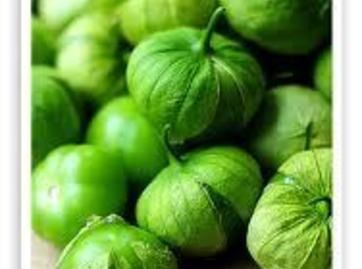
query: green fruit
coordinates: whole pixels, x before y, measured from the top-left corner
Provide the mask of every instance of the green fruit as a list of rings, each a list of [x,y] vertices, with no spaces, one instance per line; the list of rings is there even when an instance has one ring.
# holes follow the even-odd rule
[[[87,142],[91,144],[95,144],[106,148],[119,156],[125,169],[128,178],[137,192],[143,189],[161,169],[165,167],[168,163],[167,154],[165,149],[163,143],[154,129],[139,111],[131,97],[120,97],[112,101],[102,108],[93,119],[90,124],[87,135]]]
[[[248,248],[252,256],[263,269],[289,269],[293,268],[308,269],[331,269],[331,261],[332,197],[332,153],[330,149],[317,149],[296,154],[289,159],[279,168],[277,173],[265,189],[258,203],[250,222],[247,237]]]
[[[102,149],[92,145],[67,145],[56,149],[49,154],[45,160],[38,165],[33,174],[32,179],[32,225],[34,230],[42,237],[59,246],[63,246],[69,242],[79,231],[85,225],[88,218],[92,215],[98,215],[105,216],[112,213],[122,213],[124,209],[127,197],[127,188],[123,169],[118,161],[114,156]]]
[[[249,128],[250,133],[247,144],[250,151],[263,167],[275,171],[284,161],[297,152],[313,148],[330,147],[332,142],[331,133],[331,107],[319,92],[310,89],[302,86],[287,85],[273,89],[267,93],[259,111]]]
[[[63,251],[59,260],[56,266],[57,269],[124,269],[177,269],[177,263],[176,259],[170,250],[153,235],[147,232],[126,223],[119,217],[114,214],[103,219],[96,217],[85,227],[78,234],[68,245]]]
[[[233,28],[244,37],[253,41],[264,48],[282,54],[307,54],[320,45],[326,38],[330,32],[331,18],[331,0],[253,0],[221,0],[221,4],[225,7],[228,19]]]
[[[55,30],[60,31],[73,20],[82,14],[94,11],[98,11],[102,10],[106,11],[110,13],[120,2],[119,0],[39,0],[38,6],[39,14],[42,20],[51,28]]]
[[[136,44],[156,32],[162,31],[182,26],[205,27],[209,19],[217,5],[217,0],[204,0],[200,1],[188,0],[126,0],[120,7],[121,28],[123,33],[131,43]]]
[[[332,55],[331,48],[327,48],[329,49],[324,50],[318,58],[315,69],[314,80],[315,85],[316,89],[320,91],[324,96],[330,100],[332,99]]]
[[[59,52],[57,58],[57,67],[62,76],[69,82],[72,87],[92,103],[99,105],[106,102],[115,96],[119,95],[125,91],[125,64],[123,60],[122,41],[118,34],[117,23],[111,20],[108,14],[97,12],[80,17],[69,25],[60,37],[59,44]]]
[[[80,135],[80,118],[70,94],[68,88],[64,82],[57,77],[55,70],[50,68],[37,66],[32,68],[31,103],[31,134],[32,164],[33,168],[40,161],[53,149],[63,144],[78,142]]]
[[[32,18],[31,23],[31,43],[32,41],[31,50],[31,65],[53,65],[54,61],[55,54],[56,40],[55,34],[50,30],[47,27],[43,22],[38,19]]]
[[[251,215],[262,188],[262,180],[258,165],[248,154],[240,149],[228,146],[219,146],[195,151],[185,156],[180,160],[173,160],[169,166],[163,170],[144,191],[138,201],[136,210],[137,222],[141,227],[153,233],[176,249],[180,250],[182,254],[189,256],[200,257],[212,256],[225,250],[228,246],[241,237]]]
[[[127,78],[129,90],[138,105],[161,133],[166,126],[171,124],[170,137],[170,143],[181,143],[195,138],[228,135],[241,130],[255,113],[261,100],[264,88],[264,82],[261,68],[254,58],[239,45],[219,35],[213,33],[217,18],[221,15],[222,9],[218,9],[212,17],[207,32],[190,28],[180,28],[156,34],[146,40],[136,47],[131,56],[127,70]]]

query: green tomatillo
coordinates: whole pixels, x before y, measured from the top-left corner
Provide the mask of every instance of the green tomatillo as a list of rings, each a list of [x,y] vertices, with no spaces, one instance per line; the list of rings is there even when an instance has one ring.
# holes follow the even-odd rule
[[[203,0],[199,1],[191,0],[125,0],[120,9],[120,18],[122,31],[125,36],[131,43],[136,44],[152,34],[156,32],[174,28],[181,26],[205,27],[210,17],[217,6],[217,0]]]
[[[204,31],[191,28],[180,28],[159,33],[152,36],[137,46],[131,55],[127,71],[127,79],[129,90],[138,105],[160,131],[170,124],[170,143],[180,143],[194,139],[206,139],[216,136],[223,136],[239,132],[249,121],[256,111],[262,98],[264,87],[264,81],[262,71],[256,60],[240,45],[213,32],[218,18],[222,15],[223,9],[218,7],[210,20],[208,29]]]
[[[293,268],[306,269],[331,269],[332,193],[332,151],[328,148],[301,152],[294,155],[283,164],[267,186],[259,200],[248,227],[247,240],[248,250],[262,269],[289,269]]]
[[[159,173],[156,177],[144,191],[138,201],[136,208],[136,215],[139,226],[153,233],[184,255],[192,257],[208,257],[222,252],[245,234],[245,228],[252,213],[256,202],[262,189],[262,179],[258,165],[247,153],[238,148],[230,146],[215,146],[210,148],[195,150],[179,159],[171,158],[171,164]]]
[[[177,261],[173,254],[166,246],[153,235],[136,227],[129,225],[121,218],[115,215],[111,215],[104,218],[97,217],[93,217],[88,223],[68,245],[63,251],[56,266],[56,269],[153,269],[177,269]]]
[[[69,89],[65,82],[58,77],[56,71],[52,68],[41,66],[32,66],[31,87],[31,139],[32,161],[32,167],[36,166],[51,150],[63,144],[74,143],[79,141],[81,128],[80,117]]]
[[[86,223],[87,219],[92,215],[106,216],[112,213],[123,213],[127,197],[127,187],[123,169],[118,160],[111,154],[96,146],[90,145],[67,145],[58,148],[50,153],[44,161],[39,164],[33,173],[32,178],[32,226],[37,234],[58,246],[63,246],[69,242],[79,231]]]
[[[42,21],[37,18],[32,18],[31,23],[31,65],[48,65],[50,66],[54,64],[54,61],[56,49],[56,34],[51,31]]]
[[[253,41],[264,48],[280,54],[307,54],[320,45],[327,37],[330,32],[331,18],[331,0],[252,0],[221,0],[221,5],[225,7],[228,19],[233,28],[244,37]]]
[[[113,9],[120,3],[120,0],[38,0],[38,10],[40,18],[51,28],[59,32],[65,28],[71,21],[78,17],[82,14],[94,11],[106,11],[110,14]]]
[[[330,147],[332,142],[332,134],[331,107],[322,95],[318,92],[303,86],[289,85],[278,87],[269,91],[266,95],[260,110],[249,127],[247,146],[252,154],[265,169],[274,172],[284,161],[297,152],[313,148]]]
[[[136,192],[141,191],[154,177],[158,172],[168,164],[167,154],[162,141],[153,127],[139,111],[132,98],[128,96],[124,96],[113,100],[100,110],[90,123],[87,135],[87,143],[98,145],[109,150],[119,156],[125,169],[128,179]]]
[[[317,62],[315,68],[314,78],[314,82],[316,89],[320,91],[328,100],[331,100],[333,95],[332,86],[332,53],[331,48],[328,48],[321,53],[317,60]]]
[[[123,57],[125,50],[125,43],[119,35],[116,21],[112,20],[107,13],[101,12],[86,14],[78,18],[71,23],[60,36],[58,44],[59,49],[56,62],[57,67],[61,75],[67,80],[74,90],[80,93],[87,100],[97,106],[106,102],[115,96],[119,95],[124,92],[126,88],[125,75],[125,62]]]

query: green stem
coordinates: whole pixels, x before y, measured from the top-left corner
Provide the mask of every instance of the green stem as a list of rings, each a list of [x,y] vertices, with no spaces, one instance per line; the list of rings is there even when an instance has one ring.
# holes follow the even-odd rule
[[[212,35],[213,34],[217,23],[219,19],[223,14],[225,9],[222,7],[220,7],[215,10],[210,19],[205,33],[203,37],[202,36],[201,44],[202,50],[206,53],[212,52],[211,51],[212,49],[210,44]]]

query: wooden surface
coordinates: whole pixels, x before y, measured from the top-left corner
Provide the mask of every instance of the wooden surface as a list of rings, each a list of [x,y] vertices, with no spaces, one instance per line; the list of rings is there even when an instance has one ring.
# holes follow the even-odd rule
[[[31,257],[32,269],[51,269],[55,268],[55,264],[59,254],[59,251],[48,243],[43,240],[42,240],[37,236],[34,234],[32,234],[32,242]]]
[[[54,269],[60,251],[34,234],[32,236],[32,256],[31,261],[32,265],[31,269]],[[186,264],[182,265],[180,269],[259,269],[254,263],[250,262],[249,258],[241,258],[234,254],[233,254],[221,259],[215,259],[215,261],[210,260],[206,262],[189,262]]]

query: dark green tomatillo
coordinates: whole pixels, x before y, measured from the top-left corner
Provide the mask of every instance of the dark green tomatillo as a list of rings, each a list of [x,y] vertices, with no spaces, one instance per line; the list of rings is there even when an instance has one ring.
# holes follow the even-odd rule
[[[118,33],[118,29],[116,21],[112,20],[109,14],[101,12],[97,12],[84,15],[73,21],[65,30],[59,38],[59,50],[56,62],[57,67],[62,76],[67,80],[74,90],[78,92],[95,105],[100,105],[106,102],[112,98],[124,92],[126,88],[125,75],[125,64],[123,56],[125,51],[125,46],[124,42]]]
[[[223,9],[217,9],[211,19],[207,30],[203,31],[190,28],[180,28],[156,34],[147,39],[134,49],[131,55],[127,71],[127,78],[129,90],[138,105],[161,132],[170,123],[170,143],[179,143],[196,138],[203,138],[215,136],[224,136],[241,130],[249,121],[256,111],[262,98],[264,87],[264,82],[261,68],[254,58],[238,44],[219,35],[213,33],[216,22],[221,15]]]
[[[31,65],[48,65],[50,66],[54,64],[54,61],[56,49],[56,34],[51,31],[42,21],[37,18],[33,17],[31,21]]]
[[[120,14],[121,28],[124,35],[132,44],[136,44],[156,32],[183,26],[202,27],[206,26],[209,19],[217,5],[217,0],[203,0],[199,1],[191,0],[125,0],[120,9]]]
[[[50,153],[44,161],[39,164],[33,173],[32,180],[32,226],[36,233],[58,246],[63,246],[69,242],[79,231],[86,224],[86,220],[93,214],[104,216],[114,213],[122,213],[124,209],[127,198],[127,188],[123,169],[118,160],[111,154],[96,146],[90,145],[67,145],[56,149]]]
[[[138,201],[136,210],[137,222],[141,227],[153,233],[179,251],[185,255],[195,257],[208,257],[224,251],[228,246],[242,237],[257,200],[262,189],[262,179],[258,165],[248,154],[241,149],[229,146],[216,146],[211,148],[196,150],[184,156],[179,161],[171,157],[171,164],[159,173],[142,194]]]
[[[248,230],[247,239],[248,249],[260,268],[273,269],[289,269],[293,268],[308,269],[331,269],[331,240],[332,218],[332,152],[330,148],[300,152],[294,155],[283,164],[264,190],[251,219]]]
[[[101,146],[111,151],[119,156],[125,169],[127,176],[132,186],[138,192],[144,188],[153,178],[159,171],[167,165],[167,154],[162,141],[153,127],[139,111],[131,97],[127,96],[117,98],[113,100],[100,110],[91,122],[87,134],[87,142]]]
[[[274,172],[284,161],[297,152],[313,148],[330,147],[332,142],[332,131],[331,108],[328,103],[319,92],[303,86],[291,85],[277,87],[269,91],[266,95],[259,111],[253,121],[249,126],[249,134],[247,146],[252,154],[265,169]]]
[[[80,132],[81,128],[80,117],[73,99],[65,82],[58,77],[55,70],[47,67],[40,66],[32,67],[31,104],[31,136],[32,158],[32,165],[33,167],[46,156],[48,152],[62,144],[75,143],[80,139]]]
[[[153,269],[177,269],[177,263],[176,259],[170,250],[153,235],[147,232],[128,224],[122,219],[115,215],[111,215],[105,218],[94,217],[67,246],[64,250],[56,266],[56,269]]]

